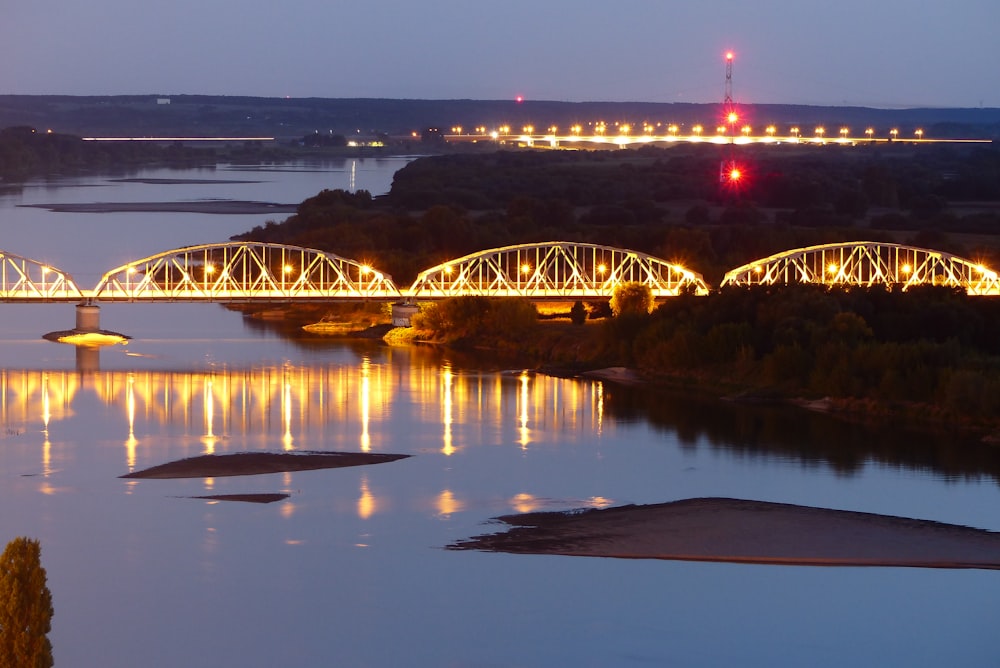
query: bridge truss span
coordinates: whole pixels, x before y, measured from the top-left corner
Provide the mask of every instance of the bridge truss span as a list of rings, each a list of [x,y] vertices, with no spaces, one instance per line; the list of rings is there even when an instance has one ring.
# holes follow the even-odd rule
[[[231,301],[254,300],[301,301],[335,299],[394,299],[401,296],[390,276],[362,263],[319,250],[284,245],[249,242],[235,242],[193,246],[172,250],[131,262],[106,272],[93,292],[93,298],[105,301],[182,300],[193,301]]]
[[[79,300],[84,296],[69,274],[41,262],[0,250],[0,300],[11,302],[56,301]]]
[[[675,264],[635,251],[599,245],[559,241],[515,245],[481,251],[437,265],[420,273],[408,291],[408,297],[415,299],[477,295],[497,297],[519,296],[531,299],[576,300],[610,298],[618,285],[635,282],[647,285],[655,298],[672,297],[687,289],[700,294],[707,294],[708,288],[701,275]]]
[[[971,295],[1000,295],[1000,281],[996,272],[978,263],[939,251],[891,243],[861,241],[818,245],[785,251],[744,265],[728,272],[720,285],[766,285],[800,283],[809,283],[833,286],[854,286],[869,287],[875,285],[896,286],[904,290],[915,285],[934,285],[961,288]]]

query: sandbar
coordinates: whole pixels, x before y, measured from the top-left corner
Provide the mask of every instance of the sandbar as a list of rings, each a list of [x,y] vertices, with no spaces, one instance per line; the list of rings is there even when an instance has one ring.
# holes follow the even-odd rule
[[[474,537],[448,545],[447,549],[533,554],[821,566],[873,566],[1000,569],[1000,533],[962,526],[917,519],[758,501],[720,498],[700,498],[653,505],[636,505],[567,512],[544,512],[504,516],[496,519],[512,527],[507,532]]]
[[[231,501],[264,504],[271,503],[287,499],[290,495],[286,493],[245,493],[241,494],[224,494],[210,495],[187,497],[194,499],[218,501]]]
[[[180,213],[215,214],[254,214],[277,213],[295,213],[299,205],[254,201],[230,200],[196,200],[192,201],[149,202],[107,202],[85,203],[56,203],[17,205],[24,207],[40,208],[55,212],[86,213]]]
[[[120,476],[121,478],[164,479],[237,476],[336,468],[391,462],[411,456],[402,454],[360,453],[301,451],[297,452],[252,452],[203,455],[170,462]]]

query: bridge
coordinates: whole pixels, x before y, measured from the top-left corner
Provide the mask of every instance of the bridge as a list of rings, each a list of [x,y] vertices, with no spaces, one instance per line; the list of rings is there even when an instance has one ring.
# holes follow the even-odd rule
[[[818,245],[786,251],[745,264],[726,273],[721,285],[769,285],[799,283],[819,284],[834,287],[869,287],[877,285],[906,289],[915,285],[936,285],[963,289],[970,295],[1000,295],[1000,280],[997,273],[983,265],[945,252],[891,243],[858,241]]]
[[[129,262],[105,273],[94,289],[81,289],[69,273],[34,260],[0,250],[0,301],[24,303],[45,302],[248,302],[369,301],[430,300],[461,296],[522,297],[535,300],[581,300],[610,298],[619,284],[637,282],[649,287],[655,299],[672,297],[682,293],[708,294],[710,290],[701,275],[685,267],[643,253],[601,245],[560,241],[513,245],[481,251],[437,265],[420,273],[410,288],[400,290],[389,275],[365,263],[323,251],[287,245],[246,242],[210,244],[175,249]],[[980,264],[944,252],[890,243],[859,241],[797,248],[763,258],[727,272],[721,286],[811,283],[836,287],[886,285],[905,289],[914,285],[938,285],[961,288],[971,295],[1000,295],[998,273]]]
[[[68,272],[0,250],[0,302],[121,302],[198,301],[221,302],[438,299],[463,295],[520,296],[532,299],[594,299],[611,297],[617,284],[636,281],[649,286],[655,297],[669,297],[687,288],[706,295],[709,289],[700,275],[678,265],[635,251],[583,243],[555,242],[517,245],[483,251],[441,264],[422,273],[408,290],[400,290],[389,275],[367,264],[319,250],[286,245],[249,242],[232,242],[179,248],[129,262],[106,272],[94,289],[81,289]]]

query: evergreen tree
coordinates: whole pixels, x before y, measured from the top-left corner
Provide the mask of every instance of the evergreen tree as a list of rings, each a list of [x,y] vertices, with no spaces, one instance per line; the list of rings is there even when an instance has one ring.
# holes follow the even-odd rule
[[[53,610],[51,595],[46,583],[46,573],[40,562],[40,541],[19,537],[9,542],[0,558],[0,668],[50,668],[53,664],[51,645],[47,635],[50,629]]]

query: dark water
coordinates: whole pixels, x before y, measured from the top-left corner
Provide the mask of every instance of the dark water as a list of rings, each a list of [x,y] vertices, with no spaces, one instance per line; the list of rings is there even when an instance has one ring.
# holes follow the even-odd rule
[[[510,555],[443,550],[444,545],[491,530],[490,518],[509,513],[726,496],[897,515],[1000,530],[996,449],[896,427],[873,430],[794,410],[741,406],[592,382],[494,370],[434,350],[284,338],[216,305],[103,305],[102,325],[135,337],[81,366],[75,349],[41,340],[39,334],[72,325],[71,305],[0,305],[0,541],[23,535],[40,538],[56,611],[51,635],[58,666],[769,666],[996,665],[996,572],[975,570],[788,567]],[[180,245],[223,240],[262,219],[184,214],[59,214],[16,208],[0,199],[0,248],[78,271],[94,272]],[[413,455],[405,460],[366,467],[216,479],[126,480],[117,476],[152,465],[198,454],[282,450],[364,451]],[[92,181],[25,189],[19,200],[97,201],[208,197],[285,201],[310,196],[299,188],[346,187],[347,167],[268,172],[255,197],[233,186],[147,186]],[[289,499],[269,504],[205,501],[194,495],[288,493]],[[62,239],[65,230],[86,230],[88,240],[75,245]],[[372,167],[372,177],[390,177],[393,166]]]

